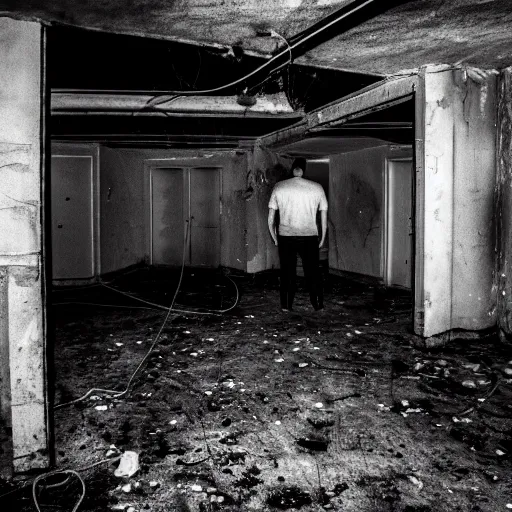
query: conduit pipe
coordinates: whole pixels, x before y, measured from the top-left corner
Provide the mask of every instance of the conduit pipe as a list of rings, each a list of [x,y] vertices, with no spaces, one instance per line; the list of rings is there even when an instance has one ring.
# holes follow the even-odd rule
[[[51,96],[51,110],[53,114],[102,112],[106,114],[125,112],[151,115],[156,113],[169,114],[185,114],[195,115],[220,114],[253,117],[302,117],[304,112],[294,112],[284,93],[280,93],[272,95],[258,96],[257,103],[249,107],[238,104],[236,96],[186,96],[162,98],[155,104],[154,96],[144,95],[138,95],[63,93],[53,92]]]
[[[249,79],[266,71],[267,76],[274,73],[290,64],[294,59],[329,39],[341,34],[382,13],[398,5],[419,0],[353,0],[342,8],[316,23],[304,31],[286,40],[288,44],[271,58],[253,71],[233,81],[217,87],[203,90],[137,91],[137,93],[155,96],[167,94],[185,96],[206,96],[239,86],[246,85]],[[55,92],[81,92],[85,94],[106,93],[111,92],[116,94],[131,93],[129,91],[86,90],[67,89],[55,89]]]

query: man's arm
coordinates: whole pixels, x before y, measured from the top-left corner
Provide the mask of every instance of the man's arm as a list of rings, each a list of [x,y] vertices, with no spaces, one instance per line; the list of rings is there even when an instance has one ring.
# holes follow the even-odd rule
[[[326,235],[327,227],[327,210],[322,210],[320,211],[321,215],[321,239],[319,244],[319,248],[321,248],[324,243]]]
[[[268,226],[270,233],[275,245],[277,246],[278,244],[275,223],[275,216],[276,210],[272,208],[269,208],[268,221]]]

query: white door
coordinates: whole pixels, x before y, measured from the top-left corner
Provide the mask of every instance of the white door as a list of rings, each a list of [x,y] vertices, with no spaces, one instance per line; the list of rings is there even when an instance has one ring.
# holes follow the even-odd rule
[[[387,198],[386,261],[386,284],[390,286],[399,286],[411,289],[412,258],[412,160],[389,160],[387,167]]]
[[[94,277],[93,216],[93,161],[91,156],[67,156],[53,155],[51,161],[51,214],[52,262],[52,279],[77,279]]]

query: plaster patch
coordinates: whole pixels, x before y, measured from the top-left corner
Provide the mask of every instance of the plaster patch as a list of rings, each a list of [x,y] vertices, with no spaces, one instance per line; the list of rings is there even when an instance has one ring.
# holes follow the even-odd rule
[[[39,279],[40,274],[39,267],[14,266],[9,268],[9,274],[13,276],[15,280],[17,286],[24,287],[30,287],[34,285]]]

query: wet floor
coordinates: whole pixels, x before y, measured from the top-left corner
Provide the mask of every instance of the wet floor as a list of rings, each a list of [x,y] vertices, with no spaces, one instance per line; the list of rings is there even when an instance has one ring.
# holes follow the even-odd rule
[[[173,312],[163,326],[180,275],[177,271],[140,269],[108,285],[147,301],[142,303],[103,286],[54,292],[56,404],[65,404],[82,396],[92,387],[123,391],[143,357],[156,340],[156,345],[124,395],[116,399],[94,391],[84,400],[54,411],[58,467],[79,469],[87,489],[79,510],[228,511],[304,510],[375,511],[500,511],[512,503],[512,369],[510,347],[499,343],[491,333],[469,340],[456,333],[446,347],[428,351],[411,332],[411,294],[325,274],[326,309],[314,313],[300,279],[294,313],[280,312],[276,272],[254,275],[186,270]],[[79,482],[70,478],[64,486],[37,486],[36,495],[40,504],[71,509],[80,492]],[[128,450],[139,455],[139,470],[131,477],[115,477],[119,455]],[[28,479],[25,487],[7,497],[13,510],[34,510]],[[13,490],[22,484],[2,481],[3,490]]]

